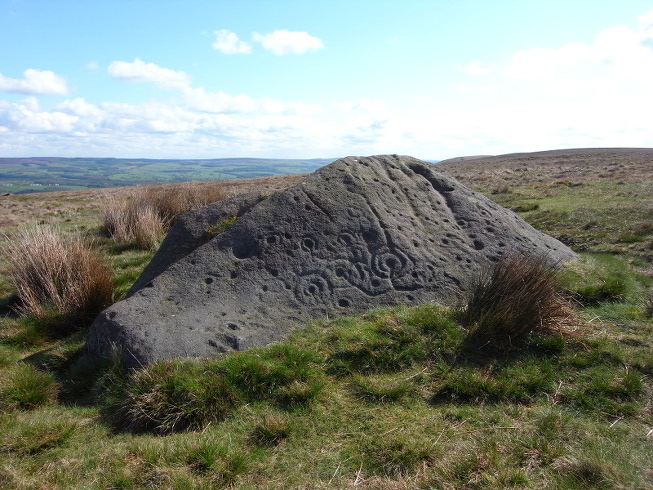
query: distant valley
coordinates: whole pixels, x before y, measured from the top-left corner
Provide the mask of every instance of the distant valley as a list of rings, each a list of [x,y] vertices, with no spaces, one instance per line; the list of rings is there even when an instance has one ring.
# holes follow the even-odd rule
[[[72,158],[42,157],[44,158],[0,158],[0,193],[24,194],[28,193],[112,187],[159,183],[263,177],[282,175],[308,173],[330,163],[336,159],[276,159],[236,158],[196,160],[156,159]]]

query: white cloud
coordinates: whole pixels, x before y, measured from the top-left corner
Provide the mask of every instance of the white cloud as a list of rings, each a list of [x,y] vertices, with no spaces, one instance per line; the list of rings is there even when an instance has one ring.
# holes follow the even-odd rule
[[[318,104],[308,104],[296,102],[292,102],[286,103],[269,98],[253,98],[244,94],[233,96],[225,93],[221,91],[217,92],[208,92],[202,88],[188,90],[185,94],[185,100],[191,109],[199,112],[215,114],[293,114],[308,115],[320,112],[321,108]]]
[[[335,108],[342,111],[353,111],[360,110],[368,112],[381,112],[385,110],[388,102],[386,100],[362,98],[358,100],[337,102],[334,105]]]
[[[189,88],[191,79],[189,75],[182,71],[177,71],[161,67],[153,63],[146,63],[137,58],[132,62],[114,61],[109,65],[108,70],[109,75],[115,78],[135,82],[151,82],[161,88],[169,90],[185,90]]]
[[[56,106],[59,111],[70,114],[80,116],[92,116],[97,117],[102,115],[103,111],[95,105],[86,102],[84,98],[67,99]]]
[[[94,105],[81,98],[67,99],[51,109],[41,108],[33,96],[18,103],[12,103],[0,100],[0,148],[6,155],[22,147],[43,154],[56,153],[63,156],[87,155],[92,153],[115,156],[184,157],[203,157],[252,155],[264,157],[296,146],[297,156],[303,156],[304,145],[309,144],[318,152],[329,130],[313,116],[321,107],[299,102],[282,102],[267,98],[255,98],[244,95],[232,96],[223,92],[210,93],[204,90],[189,88],[180,97],[165,101],[151,101],[140,103],[126,103],[106,102]]]
[[[88,61],[90,62],[86,63],[85,68],[91,70],[97,70],[99,67],[99,63],[96,61]]]
[[[485,76],[490,74],[495,71],[496,67],[493,64],[480,61],[473,61],[465,65],[460,65],[456,66],[457,70],[472,76]]]
[[[57,111],[48,112],[40,109],[37,102],[32,97],[16,103],[0,102],[0,127],[4,127],[7,131],[3,133],[13,133],[17,134],[26,133],[70,133],[74,128],[77,117]]]
[[[580,88],[584,85],[591,90],[599,85],[605,88],[620,85],[624,88],[629,85],[640,85],[653,83],[653,50],[647,44],[653,40],[653,11],[641,16],[638,31],[625,26],[618,26],[606,29],[598,33],[592,43],[570,43],[557,48],[535,48],[516,51],[504,67],[503,75],[508,79],[515,81],[539,81],[558,86],[566,84]]]
[[[557,49],[537,48],[517,51],[513,55],[505,68],[504,75],[510,78],[520,80],[552,79],[570,72],[572,70],[579,70],[587,63],[593,61],[594,54],[590,46],[580,43],[571,43]]]
[[[474,147],[483,153],[499,152],[508,148],[512,151],[547,149],[558,147],[653,145],[653,134],[647,135],[643,129],[650,126],[649,116],[653,110],[653,45],[653,11],[640,16],[638,27],[614,26],[598,32],[590,42],[573,42],[557,47],[541,47],[517,50],[504,60],[490,60],[486,63],[496,67],[490,78],[470,77],[464,86],[456,86],[456,93],[447,100],[443,96],[437,111],[438,120],[448,121],[446,127],[440,128],[442,135],[464,135],[471,154]],[[475,68],[471,63],[466,68]]]
[[[40,106],[38,102],[37,98],[32,96],[22,100],[16,105],[32,112],[36,112],[40,110]]]
[[[18,127],[22,130],[32,133],[69,133],[73,130],[77,117],[59,112],[38,112],[32,114],[28,117],[23,119],[18,122]]]
[[[639,16],[638,21],[638,27],[641,32],[645,38],[649,39],[653,39],[653,10],[651,10]]]
[[[225,54],[247,54],[251,53],[251,47],[248,43],[241,40],[238,37],[234,32],[227,30],[219,30],[215,32],[216,39],[212,46],[213,48]]]
[[[71,98],[51,107],[32,96],[15,103],[0,100],[0,150],[6,156],[33,153],[73,156],[96,154],[129,157],[194,158],[224,156],[299,157],[386,153],[405,153],[424,158],[442,158],[471,154],[485,154],[540,150],[563,147],[614,146],[653,146],[650,118],[653,108],[653,11],[641,16],[638,26],[617,26],[600,32],[588,42],[520,49],[501,59],[477,60],[454,68],[470,75],[462,85],[458,75],[450,80],[435,80],[429,93],[412,92],[410,87],[398,85],[394,96],[385,100],[358,98],[314,104],[193,88],[189,75],[135,59],[133,63],[113,62],[109,73],[119,79],[151,83],[176,90],[168,99],[132,104],[109,102],[93,104],[82,98]]]
[[[47,95],[68,95],[68,90],[66,82],[63,78],[48,70],[28,69],[24,71],[24,77],[21,79],[17,79],[6,77],[0,73],[0,91],[25,94]]]
[[[301,54],[312,51],[316,51],[324,48],[322,41],[318,38],[310,35],[306,32],[281,30],[277,30],[268,34],[262,35],[258,33],[254,33],[253,37],[254,41],[260,43],[264,49],[271,52],[276,55],[297,54]]]
[[[118,61],[113,62],[109,67],[109,74],[116,78],[138,82],[150,82],[165,88],[181,91],[183,108],[201,113],[218,114],[314,114],[321,110],[320,105],[297,102],[290,102],[286,103],[269,98],[253,98],[244,94],[233,96],[222,91],[214,92],[209,92],[202,88],[195,88],[191,86],[190,77],[183,72],[171,70],[151,63],[146,64],[137,58],[133,63]],[[61,107],[68,111],[77,111],[82,107],[87,108],[82,98],[73,101],[66,101]]]
[[[227,113],[228,114],[244,114],[256,112],[258,105],[257,100],[245,95],[235,96],[231,96],[221,91],[211,93],[202,88],[197,88],[189,91],[185,94],[185,98],[192,109],[201,112],[219,114]]]

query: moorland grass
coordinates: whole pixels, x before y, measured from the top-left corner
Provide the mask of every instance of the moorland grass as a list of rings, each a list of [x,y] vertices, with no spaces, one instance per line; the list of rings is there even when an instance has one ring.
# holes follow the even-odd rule
[[[133,243],[136,247],[146,250],[156,250],[160,244],[165,232],[165,222],[154,207],[150,203],[134,201],[125,201],[112,196],[105,199],[104,226],[106,231],[118,244],[128,244]]]
[[[20,310],[34,318],[51,317],[53,312],[58,316],[86,319],[96,314],[112,302],[113,294],[112,273],[106,262],[85,240],[82,236],[64,236],[60,230],[55,227],[44,225],[25,229],[13,240],[7,242],[5,251],[11,263],[11,277],[18,296]]]
[[[292,426],[287,416],[272,414],[265,414],[261,419],[252,429],[248,437],[249,442],[256,446],[265,447],[273,447],[279,445],[291,435],[292,431]]]
[[[20,363],[4,369],[0,376],[0,410],[4,411],[17,410],[29,410],[42,406],[55,400],[58,390],[58,386],[52,374],[48,372],[43,372],[28,364],[20,364]]]
[[[653,318],[653,292],[647,292],[644,297],[643,304],[643,311],[646,318]]]
[[[478,353],[484,350],[505,350],[520,347],[532,332],[546,334],[574,321],[571,308],[559,292],[560,286],[559,272],[547,264],[549,260],[546,254],[533,256],[506,253],[491,269],[485,269],[471,284],[466,302],[459,310],[458,319],[468,330],[462,349],[469,352]]]
[[[0,411],[0,485],[4,488],[285,488],[647,488],[653,486],[653,448],[650,443],[653,363],[653,326],[643,303],[653,278],[634,272],[627,257],[583,256],[579,264],[563,271],[563,291],[574,298],[578,321],[563,332],[531,330],[518,349],[486,351],[480,357],[463,348],[468,331],[451,310],[434,305],[376,310],[361,316],[316,324],[294,333],[287,342],[215,361],[169,361],[134,372],[124,371],[116,361],[85,358],[83,348],[85,331],[54,338],[47,333],[56,317],[43,317],[39,326],[33,318],[0,317],[0,381],[8,394],[28,386],[27,393],[47,393],[44,402],[22,404],[7,402]],[[621,211],[604,217],[600,210],[569,214],[572,220],[546,225],[598,250],[646,250],[649,234],[628,245],[618,235],[628,222]],[[151,255],[100,237],[99,241],[125,291]],[[496,198],[538,202],[540,210],[524,212],[526,216],[563,209],[570,187],[563,185],[537,189],[511,189]],[[588,187],[573,188],[576,206],[597,197]],[[600,246],[602,219],[618,242]],[[610,282],[622,284],[609,294],[591,292]],[[614,206],[632,206],[633,196],[616,196]],[[643,272],[649,267],[640,254],[633,264]],[[27,382],[15,375],[17,365],[26,372]],[[602,209],[610,205],[611,197],[600,202]],[[598,224],[584,230],[590,219]]]
[[[583,306],[594,306],[610,302],[619,302],[635,294],[638,288],[636,277],[631,274],[627,265],[617,257],[605,254],[586,255],[579,261],[568,266],[562,279],[565,288],[568,295]]]
[[[344,318],[297,332],[286,342],[212,361],[165,361],[129,373],[109,364],[91,375],[92,360],[82,357],[70,366],[63,377],[75,380],[75,398],[86,396],[92,413],[103,415],[106,427],[71,414],[71,410],[50,401],[42,408],[10,408],[20,415],[9,429],[16,444],[4,438],[3,464],[11,470],[5,483],[9,488],[21,481],[74,488],[93,471],[97,487],[120,486],[255,487],[263,481],[270,488],[294,488],[308,485],[345,487],[355,484],[374,488],[519,486],[582,485],[596,477],[607,486],[646,486],[646,465],[653,453],[644,441],[651,393],[648,371],[629,362],[636,347],[583,336],[531,335],[519,350],[481,361],[458,356],[466,331],[455,322],[453,312],[434,305],[376,310],[358,318]],[[381,362],[360,365],[360,358],[340,355],[348,350],[374,352],[381,344],[386,351]],[[64,410],[49,423],[36,424],[29,414],[51,409]],[[72,461],[63,474],[51,464],[62,456]],[[609,461],[596,458],[601,451],[613,451],[616,445],[624,445]],[[334,359],[345,361],[344,368],[332,371]],[[421,347],[406,351],[406,337]],[[27,472],[27,468],[42,468],[38,478]],[[587,475],[580,469],[591,463],[593,471]],[[91,470],[101,459],[103,471]],[[85,457],[78,452],[82,437]]]
[[[650,263],[653,258],[653,231],[650,214],[653,204],[653,181],[629,182],[607,179],[589,180],[585,178],[583,185],[574,187],[560,182],[537,182],[527,178],[523,183],[510,185],[509,192],[491,195],[491,198],[503,206],[516,209],[525,220],[536,228],[555,237],[578,252],[618,254],[641,257]],[[489,195],[492,188],[482,189]]]
[[[467,337],[451,331],[458,341],[451,341],[449,351],[435,350],[429,345],[434,331],[405,323],[401,315],[387,309],[380,317],[364,320],[347,319],[338,321],[314,338],[312,347],[300,347],[288,342],[232,355],[218,361],[164,361],[128,374],[113,393],[109,408],[117,428],[138,432],[149,431],[160,433],[201,429],[209,423],[222,421],[245,404],[262,402],[281,409],[306,408],[314,403],[325,383],[339,383],[359,401],[374,404],[397,403],[417,393],[430,393],[427,398],[433,404],[456,402],[477,405],[508,402],[528,404],[552,397],[560,404],[605,415],[631,415],[643,408],[641,404],[645,391],[641,368],[629,365],[618,347],[608,356],[601,342],[569,340],[559,333],[545,332],[532,333],[523,342],[519,351],[504,353],[498,357],[470,358],[457,355],[463,347],[468,349]],[[432,306],[433,315],[453,317],[454,313]],[[374,363],[361,364],[362,351],[377,359]],[[343,349],[342,336],[345,332],[349,350]],[[419,348],[406,350],[407,339]],[[421,317],[427,307],[419,307]]]
[[[107,234],[120,244],[130,244],[144,250],[156,250],[167,231],[177,216],[210,203],[222,200],[227,197],[224,185],[216,183],[213,185],[200,187],[189,184],[176,184],[172,186],[144,186],[135,188],[130,197],[126,199],[117,197],[113,194],[106,194],[104,202],[103,226]]]
[[[137,371],[113,373],[113,378],[104,382],[108,390],[106,415],[118,429],[136,432],[151,431],[157,433],[167,433],[186,430],[200,430],[209,423],[222,421],[243,404],[266,401],[284,409],[291,410],[307,406],[319,395],[322,385],[314,365],[315,354],[288,344],[278,344],[268,348],[234,354],[220,360],[208,362],[186,361],[164,361]]]

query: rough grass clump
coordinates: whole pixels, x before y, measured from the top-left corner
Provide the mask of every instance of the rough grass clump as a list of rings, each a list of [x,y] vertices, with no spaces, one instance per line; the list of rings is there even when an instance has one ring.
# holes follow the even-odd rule
[[[430,350],[418,326],[402,326],[394,316],[384,316],[369,321],[355,322],[350,326],[346,321],[330,335],[329,341],[332,347],[327,360],[327,372],[334,375],[345,376],[357,373],[363,374],[388,373],[397,372],[412,365],[414,362],[423,360],[428,357]]]
[[[224,219],[218,223],[208,226],[206,230],[206,234],[212,237],[220,234],[227,230],[231,226],[237,221],[238,217],[235,215]]]
[[[201,474],[211,474],[211,483],[214,483],[216,488],[228,486],[236,477],[247,469],[247,459],[245,454],[234,450],[225,445],[224,442],[211,438],[191,444],[188,449],[187,462],[194,472]]]
[[[414,440],[409,440],[403,437],[382,437],[376,436],[365,442],[360,449],[364,466],[368,473],[385,476],[392,477],[404,476],[414,472],[421,465],[427,464],[432,461],[433,448]]]
[[[544,393],[549,393],[554,391],[556,387],[556,363],[532,357],[519,362],[515,361],[506,365],[499,365],[492,368],[485,368],[481,366],[467,365],[454,366],[440,377],[436,381],[433,395],[431,399],[431,403],[455,402],[473,404],[493,403],[505,401],[527,403]]]
[[[558,474],[561,486],[571,488],[577,487],[604,488],[612,487],[606,474],[605,465],[601,462],[588,459],[580,459],[570,456],[558,458],[554,463],[553,467]]]
[[[166,433],[201,429],[211,422],[223,420],[240,406],[246,403],[267,402],[288,410],[307,406],[316,398],[323,386],[313,365],[315,354],[287,344],[277,344],[263,349],[232,354],[218,361],[195,362],[191,361],[167,361],[156,363],[138,371],[114,378],[107,400],[107,414],[118,429],[136,432]]]
[[[40,226],[22,231],[15,240],[10,241],[5,250],[12,267],[11,277],[20,301],[19,309],[36,318],[50,317],[53,312],[66,316],[88,317],[96,314],[112,302],[113,288],[112,274],[104,259],[79,235],[64,237],[60,230],[51,226]]]
[[[139,248],[147,250],[155,250],[159,245],[165,233],[166,223],[154,207],[150,203],[136,199],[124,200],[111,196],[106,198],[104,206],[104,214],[103,218],[105,231],[119,244],[133,244]]]
[[[424,305],[412,308],[397,308],[368,313],[363,319],[349,318],[342,318],[336,321],[328,335],[327,342],[329,349],[324,353],[326,360],[326,373],[337,376],[391,374],[431,361],[441,360],[454,357],[453,353],[460,343],[465,331],[451,316],[449,311],[434,305]]]
[[[111,388],[107,414],[117,428],[121,430],[136,432],[152,432],[164,434],[178,431],[203,429],[209,422],[222,420],[232,411],[240,401],[236,390],[222,377],[215,374],[210,363],[206,365],[194,362],[168,361],[154,364],[138,371],[133,372],[121,379],[114,380],[115,384]]]
[[[601,305],[602,303],[621,302],[634,293],[637,288],[626,264],[618,258],[605,255],[595,255],[578,262],[567,268],[563,277],[563,284],[567,293],[578,303],[584,307],[593,307]]]
[[[558,292],[560,283],[557,271],[547,266],[548,259],[546,255],[527,255],[505,254],[491,271],[484,270],[472,285],[466,304],[460,311],[458,317],[462,324],[469,329],[462,348],[476,351],[486,348],[493,350],[508,350],[523,343],[531,333],[535,332],[543,334],[552,332],[556,328],[568,323],[571,317],[571,310],[567,303]]]
[[[226,192],[222,185],[214,185],[200,186],[196,184],[174,184],[176,185],[138,187],[128,199],[121,199],[113,195],[107,195],[105,199],[103,220],[105,231],[120,244],[132,244],[139,248],[147,250],[155,250],[159,245],[165,234],[177,216],[210,203],[222,200],[226,197]]]
[[[595,411],[605,415],[615,416],[632,415],[641,409],[640,399],[644,392],[644,385],[641,374],[634,369],[625,369],[620,367],[601,365],[596,365],[579,374],[575,385],[562,390],[561,396],[562,402],[568,405],[588,411]]]
[[[273,447],[278,445],[290,436],[291,430],[289,422],[287,418],[276,415],[268,415],[264,416],[260,422],[254,426],[247,438],[249,442],[257,446],[266,447]]]
[[[31,457],[40,455],[56,448],[63,448],[67,446],[70,439],[78,428],[76,424],[71,422],[58,420],[48,417],[44,417],[26,422],[15,420],[4,420],[3,430],[0,434],[0,453],[10,454],[15,457]],[[2,488],[12,488],[8,486]]]
[[[18,364],[8,369],[4,369],[0,378],[0,411],[6,411],[14,409],[25,410],[33,409],[55,400],[58,390],[58,386],[51,373],[43,372],[28,364]]]
[[[410,381],[404,378],[377,376],[355,376],[351,384],[352,392],[359,398],[369,403],[390,403],[397,402],[413,394],[416,391]]]

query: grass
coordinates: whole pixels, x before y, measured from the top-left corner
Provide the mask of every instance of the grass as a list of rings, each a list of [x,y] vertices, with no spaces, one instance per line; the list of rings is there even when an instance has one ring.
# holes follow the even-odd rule
[[[564,328],[537,328],[544,323],[494,322],[498,349],[483,349],[483,355],[471,355],[477,319],[463,323],[453,310],[436,305],[388,308],[308,326],[282,343],[207,362],[171,360],[128,373],[110,359],[103,364],[84,357],[85,330],[49,334],[66,320],[51,313],[40,318],[21,317],[8,307],[17,290],[4,282],[1,287],[4,310],[0,325],[0,485],[5,488],[342,488],[647,488],[653,485],[651,433],[653,394],[653,324],[646,302],[653,285],[646,256],[647,228],[642,226],[637,241],[625,242],[628,223],[618,223],[645,199],[633,184],[632,195],[620,196],[607,192],[615,186],[628,193],[632,184],[602,183],[604,194],[589,186],[527,184],[499,190],[492,198],[539,204],[540,209],[522,212],[528,218],[546,211],[554,214],[548,224],[557,236],[567,235],[582,248],[620,254],[583,254],[580,262],[561,271],[561,291],[572,299],[576,320]],[[100,223],[85,223],[83,231],[76,223],[62,223],[63,235],[93,235],[96,250],[105,256],[115,277],[115,298],[125,293],[152,254],[99,235]],[[595,199],[602,209],[615,209],[617,216],[569,209],[563,200],[573,197],[577,206]],[[556,213],[566,213],[572,219],[555,223]],[[610,242],[603,242],[603,225],[610,230]],[[646,223],[641,212],[633,223]],[[586,231],[584,219],[596,221]],[[528,303],[512,310],[532,309]],[[520,292],[524,282],[514,282]]]
[[[3,411],[18,410],[29,410],[42,406],[55,400],[57,393],[57,385],[51,373],[41,371],[28,364],[16,364],[3,371],[0,380],[0,407]]]
[[[166,224],[153,205],[146,202],[117,200],[108,197],[105,205],[104,226],[106,231],[118,244],[128,244],[133,243],[136,247],[146,250],[156,250],[164,236]]]
[[[137,187],[127,199],[111,194],[105,196],[104,204],[103,225],[106,232],[119,244],[132,244],[142,250],[156,250],[168,230],[177,216],[210,203],[222,200],[227,196],[225,188],[220,182],[207,186],[199,187],[188,184],[179,184],[172,186],[157,186]]]
[[[580,261],[567,268],[563,281],[568,294],[576,301],[584,306],[595,306],[608,302],[622,302],[626,297],[635,295],[638,287],[636,280],[618,257],[603,254],[601,255],[586,256]]]
[[[649,293],[645,293],[645,296],[643,302],[643,308],[644,314],[646,318],[653,318],[653,292],[647,292]]]
[[[547,255],[527,256],[504,254],[494,267],[481,273],[473,282],[465,305],[460,308],[458,318],[463,325],[468,328],[468,333],[464,341],[464,350],[476,353],[485,350],[505,350],[520,347],[532,333],[546,334],[574,321],[570,306],[559,293],[560,285],[559,272],[548,265],[549,261]]]
[[[280,478],[277,486],[299,486],[308,482],[346,486],[358,481],[373,487],[401,485],[450,486],[527,486],[592,479],[580,469],[590,461],[605,485],[645,485],[647,458],[653,455],[634,435],[649,430],[651,393],[649,375],[651,364],[629,364],[631,348],[589,337],[571,338],[557,334],[531,335],[519,350],[481,361],[458,356],[466,335],[454,319],[454,312],[435,306],[378,310],[359,318],[345,318],[298,332],[289,341],[208,362],[166,361],[132,373],[114,372],[95,378],[105,386],[113,384],[110,390],[97,391],[96,403],[109,425],[105,443],[113,447],[127,436],[140,443],[128,453],[171,478],[203,485],[255,486],[255,478]],[[352,349],[371,352],[382,343],[387,353],[378,364],[361,368],[356,357],[346,370],[332,370],[333,359],[341,359],[345,340],[353,342]],[[628,444],[626,451],[614,456],[619,463],[601,464],[592,452],[612,447],[614,437]],[[141,471],[124,477],[124,484],[145,485]],[[403,331],[420,349],[407,358]],[[288,389],[303,395],[289,403]]]
[[[346,318],[299,332],[290,341],[229,358],[236,361],[195,362],[167,361],[128,375],[122,393],[98,391],[97,387],[125,374],[108,371],[96,377],[96,401],[84,410],[50,402],[42,408],[14,409],[0,453],[7,475],[6,486],[31,486],[35,481],[52,486],[73,487],[93,475],[98,487],[124,486],[203,487],[255,487],[264,481],[269,488],[294,488],[306,485],[345,487],[356,484],[374,488],[448,486],[452,487],[590,485],[597,480],[606,486],[647,487],[647,467],[653,453],[645,438],[649,422],[650,384],[640,368],[629,365],[627,374],[621,361],[628,359],[630,347],[611,346],[611,356],[600,341],[571,342],[563,337],[536,339],[521,350],[480,365],[454,356],[462,339],[457,329],[439,336],[449,348],[443,355],[419,357],[399,368],[390,360],[390,374],[330,374],[328,360],[343,347],[330,341],[346,328],[355,331],[360,347],[377,342],[368,332],[382,318],[400,328],[418,328],[414,335],[425,342],[434,337],[433,327],[422,329],[424,319],[445,318],[452,322],[451,313],[434,306],[376,311],[361,319]],[[322,379],[320,393],[299,407],[284,403],[283,388],[313,378]],[[121,401],[123,413],[106,425],[92,421],[100,411],[115,413],[115,400]],[[226,412],[216,404],[227,403],[216,391],[228,383],[232,395]],[[387,347],[398,355],[404,348],[399,341]],[[68,461],[65,472],[56,470],[60,457]],[[601,371],[601,382],[589,383]],[[596,456],[610,452],[610,460]],[[592,403],[581,403],[590,394]]]
[[[52,317],[52,312],[60,316],[87,319],[96,314],[111,303],[113,296],[112,274],[105,261],[81,236],[64,236],[59,229],[49,226],[43,226],[26,229],[20,233],[17,240],[8,243],[5,252],[10,259],[12,270],[12,279],[20,304],[19,309],[34,318]]]
[[[183,430],[200,430],[209,423],[222,421],[243,404],[267,401],[283,409],[291,410],[307,406],[319,395],[322,385],[311,362],[315,354],[287,344],[279,344],[268,348],[238,353],[217,361],[208,362],[180,361],[161,362],[135,372],[110,374],[112,378],[104,382],[110,394],[106,403],[106,415],[118,429],[136,432],[152,431],[156,433],[168,433]]]
[[[584,185],[572,187],[554,182],[538,182],[528,179],[511,187],[510,192],[490,195],[490,189],[485,190],[487,183],[480,183],[480,189],[501,205],[513,209],[521,214],[524,219],[538,229],[555,237],[578,252],[605,253],[615,253],[641,257],[650,262],[653,257],[653,236],[650,215],[653,204],[653,181],[628,182],[606,179],[589,180],[584,178]]]
[[[237,216],[231,216],[214,225],[207,226],[206,233],[210,236],[215,236],[222,233],[237,221]]]
[[[262,417],[260,422],[253,427],[249,435],[247,440],[255,446],[266,447],[273,447],[277,446],[290,437],[292,430],[288,418],[280,415],[267,414]]]

